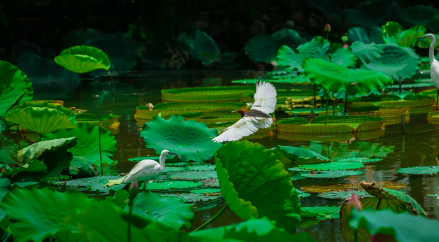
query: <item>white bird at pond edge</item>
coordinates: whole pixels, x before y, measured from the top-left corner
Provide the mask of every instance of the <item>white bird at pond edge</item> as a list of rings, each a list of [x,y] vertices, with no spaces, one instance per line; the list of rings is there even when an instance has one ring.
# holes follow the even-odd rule
[[[127,175],[119,179],[114,180],[110,180],[104,187],[108,187],[120,184],[126,184],[131,182],[136,179],[138,183],[139,182],[144,182],[145,186],[143,187],[145,188],[151,180],[164,171],[165,167],[165,162],[168,155],[178,155],[167,150],[162,150],[159,160],[159,164],[157,161],[148,159],[140,161],[139,163],[135,165]]]
[[[428,34],[420,38],[428,38],[431,40],[431,44],[429,50],[429,60],[431,65],[430,72],[431,78],[434,85],[438,90],[438,96],[436,100],[436,111],[437,109],[438,102],[439,96],[439,63],[435,58],[434,52],[434,48],[436,40],[434,35],[432,34]]]
[[[275,88],[272,84],[260,81],[256,83],[256,92],[254,95],[254,100],[251,110],[247,110],[249,111],[241,109],[237,111],[241,114],[241,119],[237,122],[231,126],[226,129],[223,133],[213,139],[213,141],[218,143],[228,141],[233,141],[241,139],[243,137],[248,136],[256,132],[260,128],[268,128],[272,125],[273,121],[272,117],[269,114],[274,112],[277,101],[276,97],[277,93]]]

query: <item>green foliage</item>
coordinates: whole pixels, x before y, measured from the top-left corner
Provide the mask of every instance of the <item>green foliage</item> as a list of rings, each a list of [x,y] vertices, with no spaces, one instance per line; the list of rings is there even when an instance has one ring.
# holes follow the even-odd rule
[[[181,161],[203,161],[211,158],[215,152],[222,144],[213,142],[212,139],[218,135],[218,131],[215,129],[208,129],[206,123],[198,123],[193,120],[184,121],[184,118],[178,115],[173,115],[170,119],[166,120],[156,115],[150,122],[146,122],[141,132],[141,135],[144,139],[145,144],[147,148],[154,148],[156,153],[160,154],[162,150],[166,149],[172,152],[177,153]]]
[[[383,49],[383,45],[377,45],[373,43],[369,44],[366,44],[356,41],[351,46],[352,51],[354,55],[356,55],[361,62],[362,63],[368,63],[377,61],[382,55],[384,51]]]
[[[237,103],[225,102],[227,103],[219,102],[207,102],[205,103],[160,103],[156,105],[155,105],[153,110],[164,111],[175,111],[196,110],[200,110],[221,111],[234,111],[239,109],[244,105],[246,104],[242,103]],[[144,106],[138,106],[138,108],[141,107],[144,109],[143,107],[148,107]]]
[[[415,167],[401,168],[397,170],[397,173],[407,174],[414,175],[419,175],[430,174],[430,175],[439,173],[439,167],[433,166],[419,166]]]
[[[350,42],[354,43],[358,41],[364,44],[373,44],[371,43],[380,44],[384,44],[384,42],[382,38],[382,29],[378,27],[374,26],[368,28],[354,27],[350,28],[348,32],[348,35]],[[351,50],[354,52],[354,49]]]
[[[59,56],[55,57],[55,62],[68,70],[80,74],[89,72],[98,69],[103,69],[107,70],[111,67],[111,63],[106,54],[102,51],[94,47],[86,46],[75,46],[62,51]]]
[[[46,107],[52,109],[54,109],[63,113],[68,116],[70,120],[74,123],[75,123],[75,115],[71,110],[60,105],[58,105],[45,101],[27,101],[29,102],[24,102],[17,105],[12,108],[13,109],[23,109],[28,107],[32,107],[37,108],[35,107],[41,108]]]
[[[101,137],[101,141],[102,163],[106,163],[109,164],[113,163],[112,157],[115,153],[117,149],[116,140],[114,136],[111,132],[104,128],[100,128],[94,125],[87,123],[77,123],[74,128],[68,129],[63,129],[50,133],[45,134],[42,138],[44,140],[48,140],[64,138],[71,137],[78,137],[77,145],[68,150],[75,156],[80,156],[84,157],[94,164],[100,166],[99,137],[99,132]]]
[[[248,57],[252,60],[256,62],[260,62],[271,63],[277,61],[276,54],[281,46],[286,46],[291,49],[296,49],[300,45],[307,41],[302,37],[294,30],[286,28],[271,35],[266,33],[261,33],[257,35],[248,41],[245,46],[244,49]]]
[[[170,179],[187,180],[203,180],[208,179],[217,178],[217,174],[216,171],[210,171],[206,170],[208,171],[185,171],[178,173],[170,174],[169,177]]]
[[[245,141],[241,142],[235,141],[226,144],[218,150],[215,156],[215,161],[220,185],[223,196],[230,208],[239,216],[244,219],[267,217],[275,220],[282,226],[290,231],[294,231],[298,223],[297,217],[286,215],[293,213],[298,214],[298,210],[300,203],[297,193],[293,187],[288,174],[284,169],[283,164],[276,160],[276,156],[261,145]]]
[[[402,27],[399,23],[390,21],[382,26],[383,34],[383,39],[386,44],[390,44],[392,43],[396,44],[401,47],[410,47],[418,41],[418,38],[422,37],[426,30],[424,26],[417,25],[403,31]]]
[[[98,177],[94,177],[86,178],[71,180],[63,182],[64,181],[58,182],[58,184],[63,185],[64,185],[70,189],[100,193],[108,193],[111,191],[116,191],[122,189],[127,184],[120,184],[109,187],[103,186],[109,182],[109,180],[121,178],[120,176],[100,176]]]
[[[320,59],[309,59],[304,61],[303,66],[307,76],[314,83],[323,85],[332,92],[336,93],[342,91],[346,91],[351,94],[367,94],[374,90],[379,90],[384,86],[391,84],[393,82],[382,73],[374,71],[358,70],[352,70],[342,66],[324,61]]]
[[[320,171],[309,173],[305,173],[300,175],[303,177],[310,178],[328,178],[330,179],[344,177],[353,176],[362,174],[364,173],[360,171],[344,170],[331,170],[329,171]]]
[[[358,4],[353,8],[346,11],[346,17],[348,21],[357,26],[366,27],[372,27],[377,26],[384,23],[389,19],[391,19],[395,14],[397,12],[398,6],[396,2],[368,1],[362,2]]]
[[[420,25],[424,26],[429,29],[433,32],[439,32],[439,11],[435,8],[429,6],[419,5],[415,6],[406,8],[400,11],[397,19],[406,26]]]
[[[307,149],[289,146],[283,146],[279,145],[269,150],[271,150],[276,155],[277,159],[281,161],[285,158],[293,161],[296,165],[299,164],[304,164],[309,163],[320,162],[329,161],[330,159],[319,154],[313,151]]]
[[[368,197],[372,197],[372,195],[371,195],[366,192],[361,190],[359,191],[354,190],[352,191],[335,191],[320,193],[316,196],[319,197],[329,199],[338,199],[342,200],[349,199],[354,192],[359,198]]]
[[[316,206],[318,207],[301,207],[300,215],[302,218],[311,217],[315,217],[318,219],[330,219],[339,218],[339,212],[340,210],[338,206],[328,207],[329,206],[320,207]]]
[[[364,168],[364,164],[363,163],[351,162],[331,162],[327,163],[315,164],[310,164],[300,165],[299,167],[300,169],[311,170],[315,170],[320,171],[318,170],[327,171],[348,170],[353,169],[357,169]]]
[[[216,62],[220,59],[221,55],[220,51],[214,40],[208,35],[204,32],[200,30],[196,30],[195,34],[196,35],[192,36],[186,32],[180,33],[177,38],[187,52],[191,54],[192,58],[195,59],[200,60],[202,64],[206,66],[210,66]]]
[[[149,183],[146,189],[149,190],[170,190],[191,188],[201,186],[204,184],[202,182],[182,181],[166,181],[168,182],[163,182],[159,183],[155,182]]]

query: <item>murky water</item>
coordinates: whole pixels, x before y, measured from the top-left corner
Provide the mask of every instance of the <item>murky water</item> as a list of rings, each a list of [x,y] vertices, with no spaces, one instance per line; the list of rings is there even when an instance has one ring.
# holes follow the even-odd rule
[[[74,82],[52,83],[39,79],[40,84],[34,84],[34,96],[36,100],[59,99],[63,100],[65,107],[75,107],[85,109],[98,116],[108,113],[118,114],[121,124],[115,134],[118,147],[114,160],[118,161],[117,167],[119,172],[128,172],[135,163],[126,161],[132,157],[157,156],[152,149],[146,149],[142,139],[139,147],[137,144],[136,121],[134,117],[136,105],[144,105],[150,102],[156,104],[161,102],[161,89],[206,86],[222,86],[233,85],[230,80],[239,79],[255,78],[262,73],[249,71],[245,72],[204,72],[196,71],[178,72],[165,72],[137,73],[132,72],[125,76],[102,77],[92,81],[86,81],[74,91]],[[438,165],[437,157],[439,153],[439,127],[429,124],[426,120],[426,114],[412,115],[410,123],[406,124],[406,134],[401,136],[401,128],[400,124],[387,126],[384,136],[366,141],[386,146],[394,146],[394,152],[389,154],[382,161],[366,164],[362,175],[347,178],[357,183],[362,180],[373,181],[393,181],[402,182],[408,185],[404,190],[418,202],[433,219],[439,219],[438,202],[437,197],[429,197],[425,195],[439,192],[439,179],[436,175],[430,176],[409,176],[396,173],[397,169],[406,167],[419,166]],[[311,234],[316,241],[342,241],[339,231],[339,219],[325,220],[305,230]],[[300,147],[310,145],[311,141],[296,141],[264,137],[265,138],[250,140],[271,148],[280,144]],[[302,199],[302,206],[339,206],[343,200],[333,200],[318,198],[315,193],[309,197]],[[296,188],[308,185],[319,185],[340,183],[344,179],[305,179],[292,182]],[[228,209],[209,226],[219,226],[243,221]],[[196,212],[193,228],[197,227],[215,215],[222,207],[215,208]],[[288,86],[281,84],[276,88],[303,88],[310,89],[310,86]],[[282,113],[276,113],[276,117],[282,118]],[[331,143],[322,142],[323,148]],[[358,142],[358,138],[354,139],[349,142]]]

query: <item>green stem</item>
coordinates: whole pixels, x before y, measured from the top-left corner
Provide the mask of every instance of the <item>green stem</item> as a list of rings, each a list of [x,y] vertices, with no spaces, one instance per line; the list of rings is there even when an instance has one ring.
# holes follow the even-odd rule
[[[81,76],[78,72],[78,74],[80,85],[80,96],[79,94],[80,98],[79,96],[80,100],[80,107],[82,110],[82,81]]]
[[[101,144],[101,132],[100,134],[101,129],[101,125],[100,123],[98,127],[99,137],[99,144],[100,160],[101,172],[101,176],[103,176],[103,168],[102,159]]]
[[[346,88],[345,102],[344,113],[345,115],[346,113],[348,99],[348,93]]]
[[[329,32],[327,32],[327,34],[326,39],[329,40]]]
[[[228,204],[226,204],[218,213],[205,223],[193,231],[197,231],[207,226],[208,225],[218,217],[225,211],[228,206]]]
[[[314,92],[314,108],[316,108],[316,86],[317,85],[313,84]]]
[[[328,98],[329,98],[327,95],[326,100],[326,116],[325,125],[327,125],[328,113]]]
[[[128,235],[127,242],[130,242],[131,236],[131,221],[133,206],[133,200],[135,199],[130,198],[129,203],[129,209],[128,226]]]

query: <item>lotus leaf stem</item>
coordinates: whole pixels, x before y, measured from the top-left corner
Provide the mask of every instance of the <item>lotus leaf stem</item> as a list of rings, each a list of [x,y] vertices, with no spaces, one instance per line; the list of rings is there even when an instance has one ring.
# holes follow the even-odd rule
[[[225,211],[228,206],[228,204],[226,204],[218,213],[209,220],[199,227],[192,232],[197,231],[205,227],[215,220],[218,217]]]
[[[129,199],[129,210],[128,225],[128,229],[127,242],[130,242],[131,236],[131,220],[133,207],[133,203],[134,197]]]
[[[350,182],[352,186],[352,189],[356,188],[355,187],[352,181],[347,179],[342,182],[338,184],[340,185],[344,183],[349,182]]]

